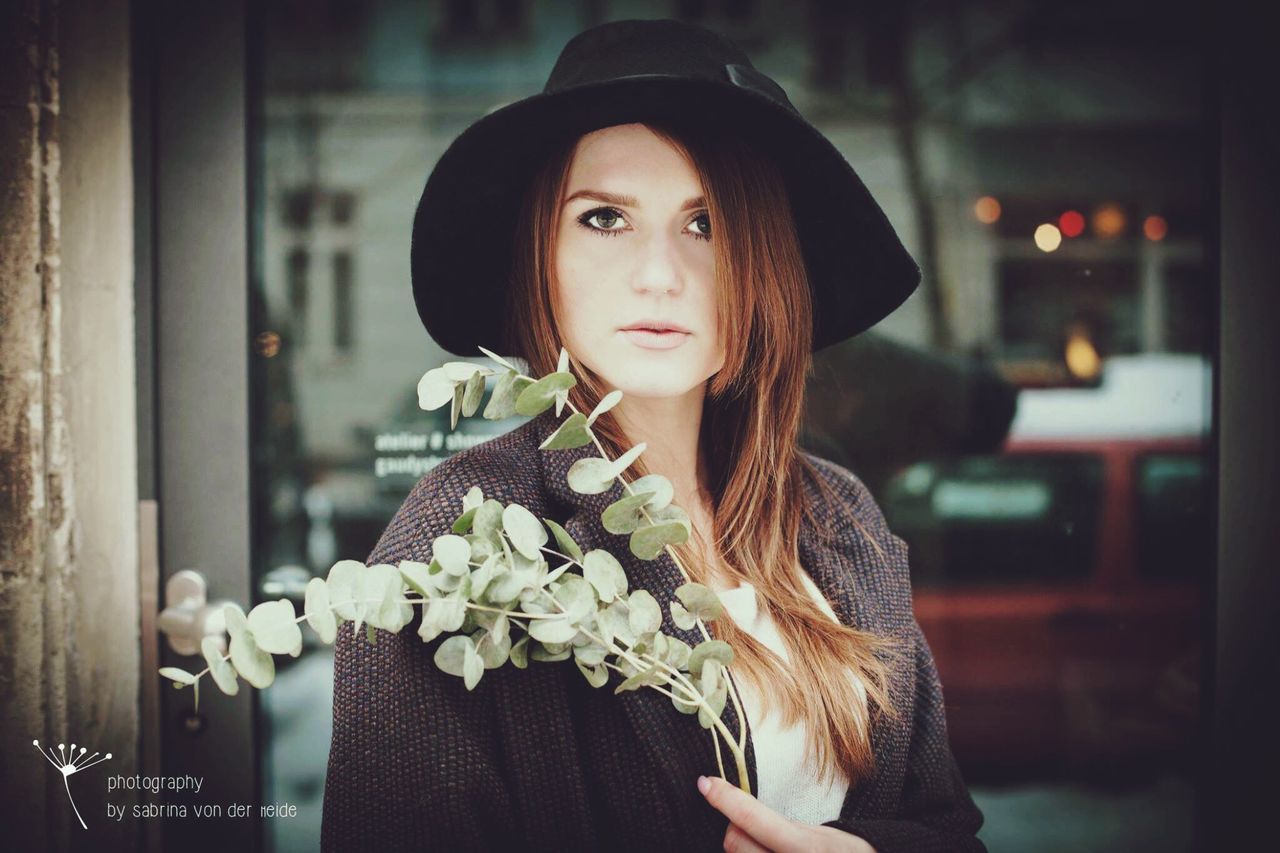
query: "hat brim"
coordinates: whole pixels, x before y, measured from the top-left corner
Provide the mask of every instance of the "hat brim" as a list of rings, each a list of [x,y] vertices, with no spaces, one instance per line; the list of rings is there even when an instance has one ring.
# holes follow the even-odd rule
[[[554,145],[600,128],[650,119],[698,117],[751,140],[778,165],[787,187],[814,300],[814,351],[862,332],[896,310],[918,286],[922,274],[885,215],[847,160],[822,133],[788,108],[759,93],[732,84],[663,75],[646,75],[537,94],[500,108],[478,119],[450,144],[431,173],[417,207],[412,231],[411,272],[415,305],[425,328],[442,348],[458,356],[477,356],[477,346],[514,354],[488,306],[503,306],[510,277],[510,249],[521,203],[534,175]]]

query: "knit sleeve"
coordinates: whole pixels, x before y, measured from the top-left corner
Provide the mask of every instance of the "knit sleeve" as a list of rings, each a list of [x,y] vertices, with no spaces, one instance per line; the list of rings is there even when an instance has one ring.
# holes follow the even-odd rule
[[[913,620],[912,631],[916,645],[915,663],[917,688],[914,713],[915,724],[909,749],[907,771],[898,814],[892,818],[867,818],[837,819],[824,824],[862,837],[880,853],[910,852],[915,853],[957,853],[987,850],[976,834],[983,822],[983,816],[972,800],[950,749],[947,733],[942,692],[934,660],[927,642],[917,623]]]
[[[509,797],[502,776],[496,718],[484,682],[468,692],[460,678],[441,672],[432,658],[448,632],[425,644],[417,634],[422,608],[415,607],[414,621],[394,635],[379,629],[374,645],[367,642],[363,628],[357,636],[349,622],[341,625],[335,646],[333,728],[323,804],[322,849],[326,851],[380,851],[430,849],[467,850],[499,848],[505,815],[510,813]],[[430,561],[430,542],[447,531],[461,510],[460,501],[468,486],[459,475],[433,472],[424,477],[406,499],[366,562],[370,565],[405,560]]]

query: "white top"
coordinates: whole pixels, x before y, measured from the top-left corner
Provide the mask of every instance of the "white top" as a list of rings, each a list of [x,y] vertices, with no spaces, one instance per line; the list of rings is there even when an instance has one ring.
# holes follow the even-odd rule
[[[802,718],[796,725],[783,728],[778,710],[764,717],[760,695],[746,679],[735,679],[747,718],[757,766],[757,800],[788,818],[805,824],[816,825],[839,818],[849,781],[838,771],[835,782],[820,786],[816,758],[808,753],[806,745],[807,726]],[[752,584],[743,582],[731,590],[713,583],[709,584],[738,625],[789,663],[789,654],[768,612],[758,609],[756,591]],[[823,611],[834,621],[839,621],[824,596],[806,573],[801,573],[805,586]]]

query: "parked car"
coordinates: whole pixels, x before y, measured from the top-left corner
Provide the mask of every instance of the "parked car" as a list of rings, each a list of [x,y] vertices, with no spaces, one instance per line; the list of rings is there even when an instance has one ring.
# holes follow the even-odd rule
[[[967,773],[982,778],[1106,771],[1187,758],[1196,723],[1201,634],[1200,605],[1215,562],[1207,447],[1210,371],[1199,357],[1165,356],[1112,357],[1095,389],[1026,389],[1020,394],[1017,415],[1001,453],[924,461],[907,467],[892,477],[882,502],[892,530],[909,543],[917,616],[934,652],[944,687],[952,745]]]

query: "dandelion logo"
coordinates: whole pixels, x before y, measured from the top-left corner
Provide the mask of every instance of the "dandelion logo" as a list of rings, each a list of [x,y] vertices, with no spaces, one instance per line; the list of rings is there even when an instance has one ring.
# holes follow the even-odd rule
[[[112,758],[112,754],[108,753],[100,757],[98,751],[85,758],[87,748],[81,747],[77,756],[75,743],[71,744],[69,752],[65,750],[64,744],[58,744],[56,755],[52,747],[42,748],[37,740],[33,740],[33,744],[62,775],[69,799],[83,829],[87,829],[71,794],[68,780],[71,775],[101,762]]]

